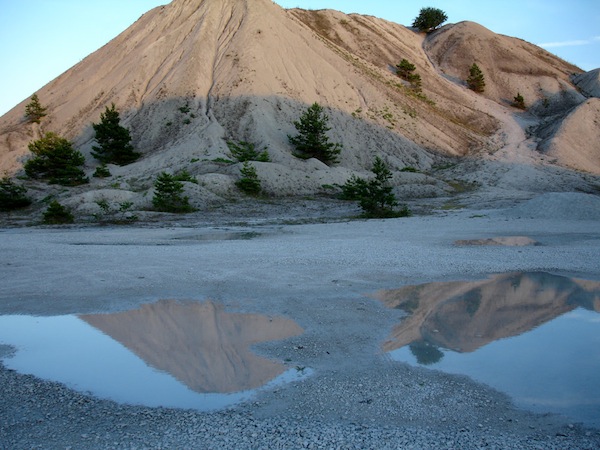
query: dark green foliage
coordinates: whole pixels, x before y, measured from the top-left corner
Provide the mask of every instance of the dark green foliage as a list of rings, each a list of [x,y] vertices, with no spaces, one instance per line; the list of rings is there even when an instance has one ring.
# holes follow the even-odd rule
[[[397,68],[397,73],[399,77],[403,79],[408,81],[410,77],[414,72],[416,70],[416,66],[405,59],[402,59],[400,63],[396,66]]]
[[[401,78],[407,81],[411,84],[412,89],[417,92],[421,92],[422,85],[421,76],[413,71],[416,71],[416,66],[407,60],[403,58],[397,66],[397,75]]]
[[[342,198],[345,199],[358,201],[366,217],[398,217],[411,215],[409,210],[405,206],[401,211],[397,211],[393,208],[398,205],[392,187],[389,182],[392,176],[388,168],[380,157],[376,157],[372,170],[375,177],[368,180],[354,176],[351,177],[342,188]]]
[[[111,176],[113,176],[112,175],[109,170],[105,164],[103,164],[96,168],[96,169],[93,175],[93,177],[100,178],[107,178]]]
[[[294,124],[299,133],[296,137],[288,136],[290,143],[295,147],[296,151],[295,156],[303,158],[316,158],[329,165],[337,162],[337,157],[341,151],[341,145],[338,143],[331,143],[326,133],[331,129],[328,125],[329,118],[325,113],[323,109],[318,103],[313,103],[301,117],[299,121],[295,121]]]
[[[243,141],[236,143],[232,141],[228,141],[227,145],[233,157],[235,158],[240,162],[253,161],[266,162],[270,162],[270,157],[266,149],[262,152],[255,151],[255,144]]]
[[[419,14],[413,22],[412,26],[416,28],[420,31],[429,32],[434,30],[444,23],[448,18],[445,12],[440,9],[431,7],[426,7],[421,9]]]
[[[26,188],[15,184],[9,177],[5,177],[0,180],[0,211],[8,211],[26,207],[31,204],[31,200],[26,195]]]
[[[183,195],[184,187],[182,182],[176,180],[174,176],[163,171],[158,177],[154,185],[155,189],[154,195],[152,201],[154,208],[159,211],[178,213],[185,213],[193,211],[193,209],[189,203],[189,198]]]
[[[95,202],[101,208],[101,214],[94,214],[97,221],[104,223],[108,223],[123,224],[132,223],[138,220],[138,216],[130,212],[130,210],[133,206],[133,202],[125,201],[118,203],[118,205],[112,205],[105,199],[102,199]]]
[[[66,224],[73,223],[74,218],[71,212],[57,201],[53,200],[49,205],[46,211],[43,215],[43,222],[46,224]]]
[[[467,84],[470,89],[476,92],[480,93],[484,92],[485,88],[485,78],[483,73],[476,63],[473,63],[469,70],[469,76],[467,80]]]
[[[242,178],[236,182],[236,186],[241,190],[247,194],[252,195],[258,195],[261,190],[261,183],[256,172],[256,169],[248,162],[244,162],[243,166],[240,171]]]
[[[109,109],[107,106],[105,112],[101,114],[101,122],[97,124],[92,124],[95,134],[95,139],[99,146],[93,146],[92,155],[101,162],[105,164],[110,163],[123,166],[131,163],[137,160],[142,154],[135,152],[131,142],[131,138],[129,130],[120,125],[120,115],[113,103]]]
[[[198,183],[197,179],[192,176],[187,170],[183,170],[173,176],[175,177],[173,177],[175,181],[184,182],[190,182],[195,184],[199,184]]]
[[[73,148],[71,142],[63,138],[52,132],[48,132],[44,137],[29,144],[29,149],[35,156],[24,164],[24,168],[27,175],[32,178],[45,179],[54,184],[59,184],[67,186],[71,186],[83,184],[89,182],[80,166],[84,165],[84,158],[82,154]]]
[[[524,110],[526,109],[524,98],[519,92],[516,97],[514,97],[512,105],[517,108]]]
[[[46,116],[46,108],[41,106],[37,94],[35,94],[31,97],[31,101],[26,105],[25,110],[25,117],[31,122],[36,123],[40,123],[41,119]]]
[[[438,362],[443,358],[444,354],[440,349],[433,345],[425,341],[421,340],[422,341],[415,341],[409,344],[409,348],[411,352],[416,358],[418,363],[422,365],[430,365],[434,364]]]

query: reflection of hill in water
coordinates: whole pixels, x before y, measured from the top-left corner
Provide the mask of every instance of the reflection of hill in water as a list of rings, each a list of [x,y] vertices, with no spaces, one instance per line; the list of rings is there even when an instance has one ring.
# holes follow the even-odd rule
[[[294,322],[288,319],[248,314],[236,314],[223,311],[222,307],[211,302],[197,303],[181,303],[174,301],[161,301],[154,304],[145,305],[137,310],[111,314],[83,315],[80,318],[124,345],[151,366],[169,373],[195,391],[220,393],[235,392],[259,387],[285,371],[285,366],[253,354],[250,350],[250,345],[261,342],[282,339],[302,333],[302,329]]]
[[[389,307],[403,309],[411,314],[393,329],[392,336],[384,345],[384,351],[390,351],[414,343],[425,341],[437,346],[463,352],[469,352],[498,339],[521,334],[578,307],[600,311],[600,283],[591,281],[571,279],[546,273],[515,273],[497,275],[481,281],[432,283],[379,292],[376,296]]]

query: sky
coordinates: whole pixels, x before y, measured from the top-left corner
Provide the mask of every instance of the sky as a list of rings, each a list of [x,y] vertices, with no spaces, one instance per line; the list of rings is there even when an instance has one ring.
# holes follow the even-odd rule
[[[169,0],[0,0],[0,116],[20,102],[31,97],[36,91],[121,33],[144,13],[155,7],[169,3]],[[540,46],[585,70],[600,68],[600,0],[383,0],[275,0],[274,2],[285,8],[323,9],[328,8],[350,13],[374,15],[409,27],[421,8],[430,6],[442,9],[448,16],[448,24],[467,20],[474,21],[498,33],[520,38]]]

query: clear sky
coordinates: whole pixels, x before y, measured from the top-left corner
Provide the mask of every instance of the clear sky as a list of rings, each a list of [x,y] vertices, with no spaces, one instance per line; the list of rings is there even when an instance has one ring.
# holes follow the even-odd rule
[[[169,3],[169,0],[0,0],[0,60],[2,64],[0,72],[0,115],[7,111],[123,31],[144,13],[154,7]],[[287,8],[298,7],[308,9],[335,9],[348,13],[353,12],[372,15],[409,26],[424,6],[438,7],[446,12],[450,23],[468,20],[477,22],[495,32],[521,38],[541,46],[585,70],[590,70],[600,67],[600,0],[379,0],[274,0],[281,6]]]

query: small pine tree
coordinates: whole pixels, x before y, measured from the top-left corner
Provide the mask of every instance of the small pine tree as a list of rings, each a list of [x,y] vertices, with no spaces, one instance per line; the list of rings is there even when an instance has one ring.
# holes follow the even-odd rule
[[[413,22],[412,26],[418,29],[419,31],[430,32],[436,29],[447,20],[447,16],[445,12],[440,9],[431,7],[426,7],[421,9],[419,14]]]
[[[72,213],[65,207],[55,200],[53,200],[49,205],[47,209],[43,215],[43,222],[46,224],[68,224],[74,222],[74,217]]]
[[[100,164],[102,165],[98,166],[92,176],[96,178],[107,178],[111,176],[113,176],[112,175],[106,164]]]
[[[27,207],[31,204],[31,200],[26,195],[26,188],[15,184],[9,177],[5,176],[0,181],[0,211],[10,211],[16,209]]]
[[[388,168],[380,157],[376,157],[373,166],[372,171],[375,176],[373,179],[368,180],[354,176],[350,178],[342,188],[342,198],[350,200],[357,200],[363,210],[366,217],[397,217],[410,215],[410,211],[405,206],[400,212],[393,210],[398,204],[389,181],[392,175]]]
[[[300,120],[294,122],[294,126],[298,130],[299,134],[293,137],[288,136],[290,142],[296,150],[295,156],[308,158],[313,157],[329,165],[337,162],[337,157],[341,151],[341,145],[338,143],[331,143],[326,133],[331,129],[328,125],[329,118],[325,113],[323,109],[318,103],[313,103],[300,118]]]
[[[470,89],[478,93],[484,92],[485,88],[485,78],[483,73],[476,63],[473,63],[469,70],[469,76],[467,80],[467,84]]]
[[[29,149],[35,156],[24,164],[24,168],[27,175],[32,178],[47,179],[50,183],[68,186],[80,185],[89,182],[80,166],[84,164],[85,160],[82,154],[72,147],[72,143],[52,132],[47,132],[44,137],[29,144]]]
[[[240,171],[242,178],[236,182],[236,186],[241,190],[247,194],[252,195],[258,195],[261,190],[261,183],[259,179],[255,168],[247,162],[244,163]]]
[[[42,118],[46,116],[46,108],[42,106],[36,93],[31,97],[31,101],[26,105],[25,110],[25,115],[27,119],[31,122],[39,124]]]
[[[95,139],[98,145],[93,147],[92,155],[101,162],[105,164],[110,163],[123,166],[131,163],[137,160],[142,154],[135,152],[131,142],[131,136],[129,130],[120,125],[120,116],[113,102],[110,109],[107,106],[105,112],[101,114],[101,121],[97,124],[92,124],[95,134]]]
[[[408,61],[407,59],[402,59],[400,63],[396,66],[397,70],[397,75],[401,78],[405,80],[409,81],[411,74],[416,70],[416,66]]]
[[[519,93],[518,93],[516,97],[514,97],[512,105],[517,108],[524,110],[526,109],[525,101],[523,96]]]
[[[193,209],[189,203],[189,198],[183,195],[184,187],[183,183],[176,180],[174,176],[163,171],[157,178],[154,186],[155,190],[152,202],[155,209],[159,211],[178,213],[185,213],[193,211]]]
[[[237,159],[239,162],[254,161],[266,162],[270,162],[270,157],[266,149],[262,152],[255,150],[255,144],[243,141],[238,143],[231,141],[227,141],[227,145],[233,157]]]

